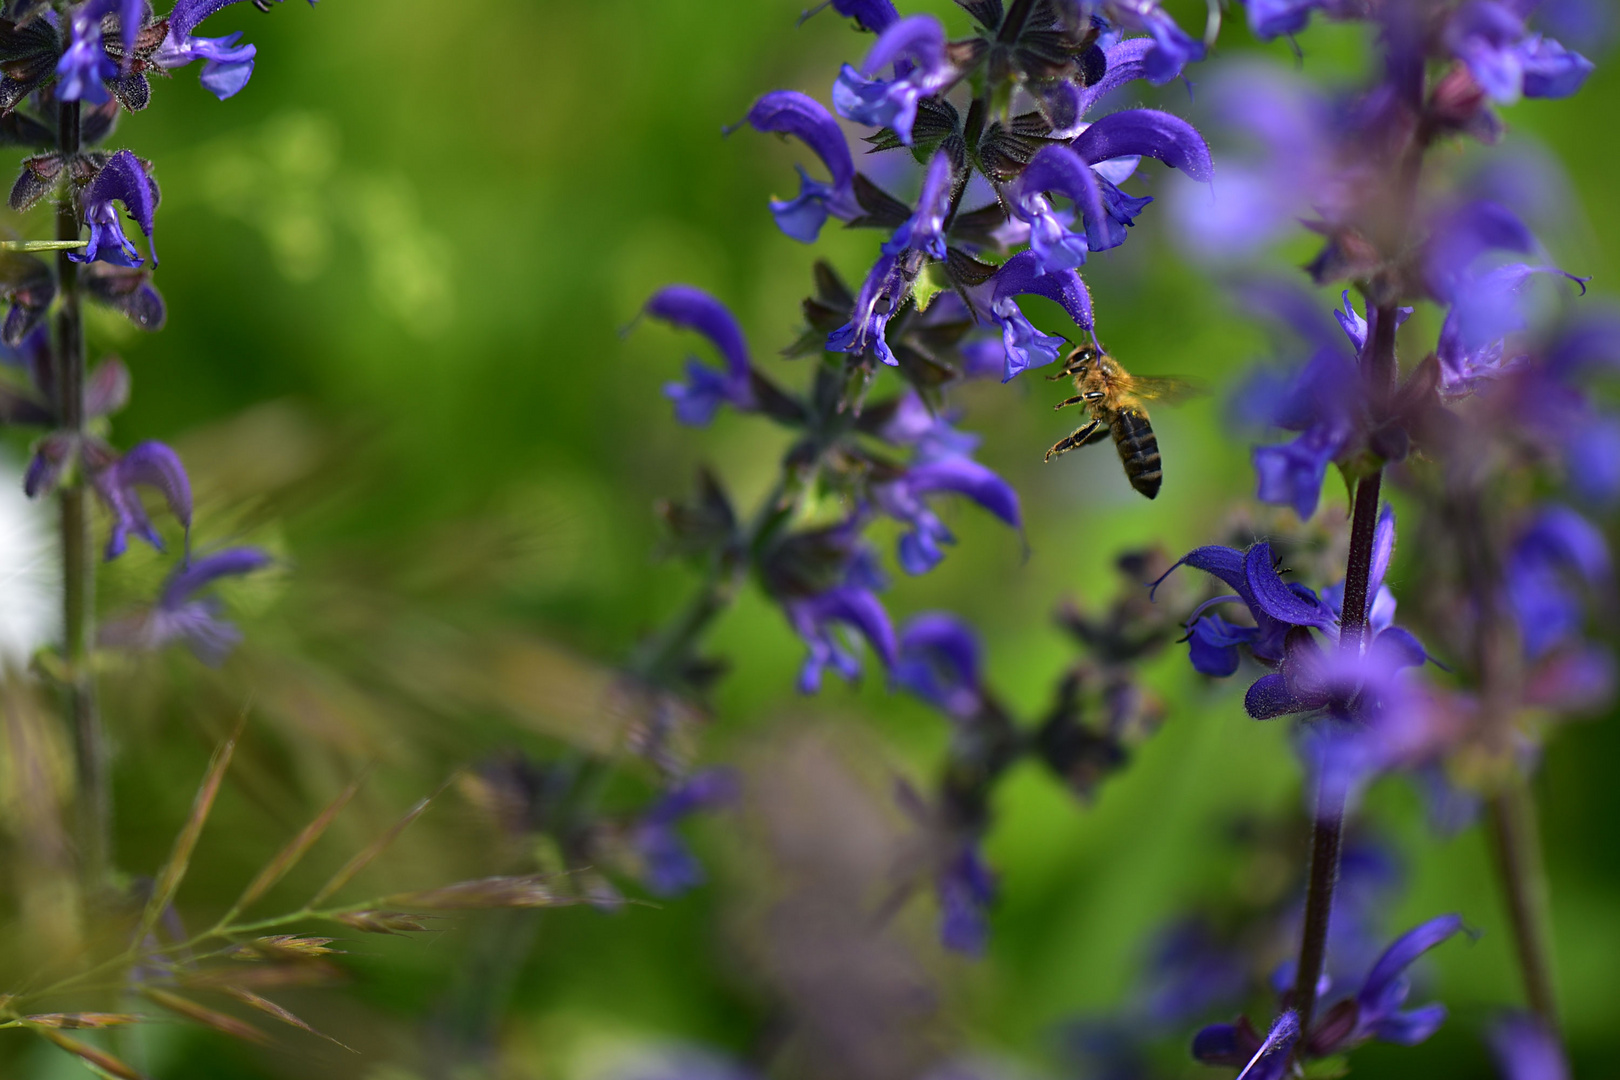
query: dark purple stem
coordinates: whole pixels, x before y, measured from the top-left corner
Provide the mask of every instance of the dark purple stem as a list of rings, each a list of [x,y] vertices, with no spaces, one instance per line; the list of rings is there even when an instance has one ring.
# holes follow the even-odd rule
[[[1308,1032],[1316,1003],[1317,987],[1323,968],[1334,894],[1340,870],[1345,810],[1342,793],[1318,790],[1304,923],[1294,988],[1291,993],[1291,1006],[1298,1011],[1303,1031]],[[1340,648],[1359,652],[1365,639],[1370,575],[1379,509],[1382,466],[1357,482],[1340,630]],[[1364,376],[1376,391],[1393,383],[1396,371],[1395,342],[1396,312],[1392,306],[1377,309],[1375,334],[1365,361]]]

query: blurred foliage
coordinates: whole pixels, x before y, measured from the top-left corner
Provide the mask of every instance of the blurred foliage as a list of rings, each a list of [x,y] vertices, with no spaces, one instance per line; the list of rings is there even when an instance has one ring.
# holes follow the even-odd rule
[[[106,674],[107,715],[117,741],[118,860],[132,874],[161,865],[214,745],[246,707],[248,732],[180,899],[201,924],[224,908],[263,862],[368,763],[374,776],[285,889],[309,888],[460,766],[506,750],[616,745],[611,667],[678,605],[694,579],[681,565],[656,562],[655,498],[686,490],[699,463],[713,463],[745,502],[768,486],[783,441],[766,426],[733,416],[698,434],[676,427],[660,391],[689,343],[633,317],[655,287],[677,279],[707,287],[734,306],[760,358],[791,342],[817,252],[857,280],[877,243],[869,233],[831,233],[814,253],[777,233],[764,204],[792,184],[792,149],[748,131],[720,137],[762,90],[794,86],[824,99],[837,64],[865,48],[830,11],[794,30],[797,2],[400,0],[232,11],[261,51],[253,84],[224,106],[183,77],[157,89],[157,109],[124,120],[117,139],[156,162],[165,196],[157,231],[170,325],[153,337],[97,320],[90,347],[126,357],[136,382],[117,437],[174,440],[197,478],[201,545],[250,538],[283,555],[287,569],[226,593],[249,644],[219,673],[178,654],[114,665]],[[746,1054],[767,1038],[785,959],[749,946],[771,897],[756,868],[778,857],[872,860],[893,840],[892,777],[925,783],[943,754],[945,723],[876,679],[805,702],[791,692],[800,649],[775,609],[749,595],[712,641],[731,662],[701,754],[790,775],[762,804],[694,827],[714,883],[660,908],[457,915],[425,936],[346,940],[347,988],[295,991],[285,1003],[360,1054],[290,1032],[264,1053],[192,1027],[148,1027],[115,1043],[160,1079],[293,1076],[403,1080],[431,1073],[449,1041],[483,1048],[499,1077],[588,1078],[657,1045],[691,1041]],[[1237,821],[1298,812],[1300,787],[1283,726],[1248,722],[1231,690],[1204,684],[1174,654],[1148,672],[1171,706],[1166,727],[1088,809],[1031,768],[1002,789],[988,855],[1002,876],[990,956],[975,964],[941,957],[925,910],[913,904],[885,939],[940,994],[940,1017],[961,1047],[1065,1076],[1058,1026],[1122,1000],[1151,931],[1189,902],[1267,888],[1267,874],[1226,842]],[[1051,617],[1061,597],[1107,600],[1119,549],[1157,540],[1174,552],[1223,534],[1222,510],[1249,493],[1248,446],[1211,399],[1160,415],[1167,481],[1156,503],[1137,499],[1106,452],[1041,463],[1042,450],[1068,429],[1038,382],[973,388],[961,401],[987,461],[1024,493],[1030,551],[970,507],[950,521],[962,541],[936,573],[895,583],[893,613],[950,608],[985,629],[992,680],[1016,709],[1038,710],[1069,654]],[[1607,720],[1561,732],[1540,775],[1564,1001],[1578,1075],[1620,1059],[1620,854],[1601,840],[1620,818],[1620,730]],[[1372,793],[1368,817],[1397,843],[1412,879],[1392,926],[1456,908],[1482,935],[1436,956],[1429,985],[1454,1019],[1425,1047],[1359,1051],[1357,1074],[1440,1078],[1490,1075],[1477,1032],[1496,1007],[1519,998],[1508,933],[1480,832],[1434,838],[1409,787],[1389,780]],[[1176,257],[1165,215],[1147,215],[1130,243],[1087,267],[1105,342],[1137,369],[1230,383],[1265,347],[1265,335],[1211,280]],[[1,802],[17,899],[0,942],[16,964],[49,952],[61,922],[62,844],[46,811],[67,779],[59,734],[11,712]],[[1578,201],[1556,255],[1604,291],[1620,244],[1620,203],[1609,196],[1620,147],[1593,134],[1620,101],[1620,74],[1603,64],[1577,99],[1515,107],[1510,140],[1539,140],[1567,162]],[[522,858],[476,804],[455,788],[407,833],[370,885],[394,891],[500,871]],[[25,1036],[2,1033],[0,1074],[34,1079],[83,1074],[72,1058]],[[151,592],[163,567],[139,552],[102,574],[106,611]],[[1361,60],[1349,32],[1316,31],[1306,70],[1353,71]],[[1231,25],[1221,50],[1293,62],[1286,41],[1254,47]],[[472,964],[492,949],[528,956],[508,984]],[[611,796],[633,802],[649,779],[630,769]],[[963,20],[944,0],[918,6]]]

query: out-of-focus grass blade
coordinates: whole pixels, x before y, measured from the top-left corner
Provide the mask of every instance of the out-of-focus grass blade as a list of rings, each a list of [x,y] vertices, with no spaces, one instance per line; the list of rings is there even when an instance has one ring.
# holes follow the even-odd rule
[[[456,883],[438,888],[388,897],[383,902],[392,907],[437,911],[566,906],[577,902],[573,898],[559,897],[551,887],[548,875],[533,875],[493,877]]]
[[[180,983],[187,988],[217,990],[246,987],[261,989],[274,989],[328,985],[342,980],[344,973],[342,969],[324,960],[310,960],[292,964],[232,965],[228,968],[217,968],[185,973],[179,977]]]
[[[373,843],[355,856],[336,873],[315,895],[306,906],[313,909],[336,893],[388,848],[410,824],[419,817],[451,781],[447,781],[431,795],[420,800],[397,822]]]
[[[40,1028],[67,1029],[101,1029],[143,1022],[146,1018],[137,1014],[113,1013],[53,1013],[28,1015],[21,1018],[21,1023]]]
[[[329,804],[280,852],[265,866],[220,922],[227,923],[239,912],[244,910],[259,899],[276,884],[297,864],[324,833],[336,817],[357,793],[365,778],[363,774],[356,778]]]
[[[157,878],[152,895],[143,913],[135,939],[137,943],[142,942],[173,899],[187,871],[202,829],[210,813],[246,720],[245,713],[232,735],[216,749],[206,774],[194,800],[190,815],[177,836],[169,857]]]
[[[296,1015],[278,1004],[241,987],[230,987],[224,991],[236,999],[285,1023],[330,1042],[346,1050],[357,1053],[350,1047],[336,1039],[314,1028]]]
[[[120,1080],[148,1080],[145,1076],[121,1060],[110,1054],[50,1028],[36,1028],[37,1033],[67,1052],[76,1056],[93,1071]]]
[[[235,1038],[263,1045],[271,1040],[262,1030],[247,1022],[201,1005],[187,998],[156,988],[149,987],[141,991],[152,1001],[176,1014]]]

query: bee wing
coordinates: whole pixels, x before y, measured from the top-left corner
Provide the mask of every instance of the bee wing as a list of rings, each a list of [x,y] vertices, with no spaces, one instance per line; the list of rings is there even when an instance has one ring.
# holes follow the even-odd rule
[[[1124,380],[1124,390],[1144,400],[1158,400],[1173,403],[1208,394],[1209,388],[1198,380],[1180,377],[1126,376]]]

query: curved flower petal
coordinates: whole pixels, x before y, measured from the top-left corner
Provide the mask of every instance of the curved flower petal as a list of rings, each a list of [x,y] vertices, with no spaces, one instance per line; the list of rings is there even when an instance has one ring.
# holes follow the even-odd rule
[[[946,37],[943,25],[932,15],[920,14],[901,19],[887,27],[873,44],[862,64],[861,73],[868,78],[875,76],[881,69],[903,58],[913,60],[925,71],[934,73],[946,65],[945,45]]]
[[[157,602],[160,608],[177,609],[199,591],[223,577],[244,575],[269,566],[274,561],[269,554],[260,549],[251,547],[236,547],[222,550],[181,566],[167,580]]]
[[[947,491],[962,495],[974,501],[1007,524],[1016,528],[1021,526],[1021,512],[1017,492],[993,470],[969,458],[959,456],[918,464],[907,470],[906,481],[913,491],[920,493]]]
[[[855,171],[851,155],[842,131],[833,117],[819,102],[797,91],[775,91],[762,96],[750,110],[744,120],[758,131],[794,136],[805,143],[825,165],[833,181],[830,188],[813,180],[801,169],[802,185],[800,197],[790,203],[773,202],[772,210],[784,232],[801,241],[812,242],[829,212],[845,220],[858,216],[859,208],[853,197],[852,187]]]
[[[1258,608],[1274,619],[1296,626],[1311,626],[1326,631],[1336,630],[1337,621],[1329,608],[1312,597],[1308,601],[1281,579],[1273,564],[1273,554],[1269,542],[1260,542],[1250,548],[1245,558],[1245,575],[1249,592]]]
[[[732,376],[746,376],[751,369],[747,345],[740,325],[725,305],[707,292],[690,285],[673,285],[660,290],[644,306],[647,314],[681,328],[693,330],[708,338],[722,355]]]
[[[1405,996],[1404,986],[1398,985],[1406,969],[1425,952],[1451,938],[1463,928],[1462,916],[1448,913],[1423,923],[1397,938],[1380,957],[1369,973],[1357,998],[1364,1017],[1371,1016],[1374,1023],[1391,1014]]]
[[[917,249],[938,260],[946,258],[945,218],[949,208],[955,176],[955,168],[950,154],[942,148],[935,153],[926,172],[914,213],[881,248],[886,255],[898,255],[909,249]]]
[[[1213,169],[1209,148],[1202,136],[1188,122],[1170,114],[1148,108],[1116,112],[1102,118],[1087,128],[1073,143],[1074,151],[1089,164],[1127,156],[1151,156],[1184,172],[1193,180],[1203,182],[1212,179]]]
[[[981,645],[975,632],[963,620],[946,613],[923,613],[910,620],[899,636],[897,662],[894,669],[894,682],[953,716],[969,716],[979,708]]]

